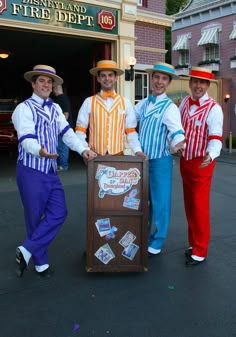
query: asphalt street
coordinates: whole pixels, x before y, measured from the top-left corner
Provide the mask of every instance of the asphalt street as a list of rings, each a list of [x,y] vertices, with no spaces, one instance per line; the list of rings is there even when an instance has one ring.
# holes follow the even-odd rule
[[[86,273],[84,253],[86,244],[87,170],[81,159],[73,156],[68,171],[59,173],[65,189],[69,215],[63,227],[52,244],[49,253],[51,267],[56,271],[52,279],[40,279],[34,272],[32,264],[22,278],[18,278],[15,273],[15,249],[21,242],[25,235],[23,212],[15,181],[15,165],[16,155],[0,154],[0,253],[0,337],[153,337],[236,337],[236,159],[236,155],[224,152],[217,162],[212,185],[211,204],[211,239],[208,258],[204,264],[193,267],[185,267],[184,252],[187,246],[187,228],[183,205],[183,199],[178,157],[174,158],[173,177],[172,216],[167,240],[161,255],[149,259],[148,272],[138,273]]]

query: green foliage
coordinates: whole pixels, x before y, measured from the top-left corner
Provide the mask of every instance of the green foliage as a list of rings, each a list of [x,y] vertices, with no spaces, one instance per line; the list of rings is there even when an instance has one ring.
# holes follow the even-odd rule
[[[167,0],[166,3],[166,14],[168,15],[172,15],[178,13],[181,8],[185,7],[189,0]],[[166,62],[169,63],[171,63],[171,28],[167,28],[165,31],[166,33],[165,42],[165,46],[167,50],[166,58]]]

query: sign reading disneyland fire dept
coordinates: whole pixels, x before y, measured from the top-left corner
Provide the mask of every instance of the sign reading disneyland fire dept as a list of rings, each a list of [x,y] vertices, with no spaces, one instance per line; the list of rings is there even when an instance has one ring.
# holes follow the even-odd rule
[[[0,0],[0,19],[7,19],[47,25],[86,30],[108,33],[109,34],[118,34],[118,11],[84,4],[78,3],[80,2],[66,1],[40,0],[15,0],[11,1],[7,0]]]
[[[147,173],[148,161],[143,158],[134,156],[100,156],[88,163],[88,213],[87,236],[87,261],[86,268],[88,272],[108,272],[147,271],[147,260],[148,206],[148,186]]]

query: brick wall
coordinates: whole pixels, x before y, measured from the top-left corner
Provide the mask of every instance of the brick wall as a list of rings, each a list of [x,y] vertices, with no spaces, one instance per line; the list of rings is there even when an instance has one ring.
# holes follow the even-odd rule
[[[135,35],[137,39],[135,45],[138,46],[153,48],[165,49],[165,28],[159,27],[158,26],[145,23],[137,23],[135,27]],[[165,54],[157,52],[155,53],[147,51],[144,51],[136,50],[135,56],[137,60],[137,63],[148,64],[152,64],[156,62],[157,61],[164,61],[165,59]]]

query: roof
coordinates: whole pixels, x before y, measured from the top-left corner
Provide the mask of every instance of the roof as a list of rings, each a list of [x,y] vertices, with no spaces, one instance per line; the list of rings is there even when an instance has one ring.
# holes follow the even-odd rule
[[[190,0],[187,4],[177,15],[178,16],[179,16],[188,12],[198,12],[203,10],[203,8],[207,8],[214,7],[217,5],[223,5],[224,3],[228,3],[228,1],[212,0]]]

